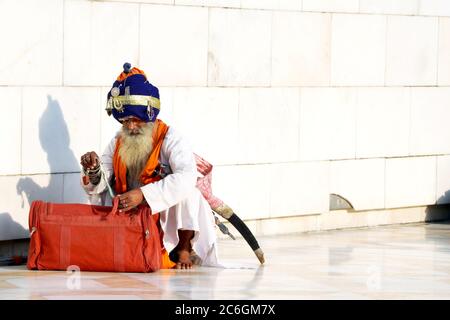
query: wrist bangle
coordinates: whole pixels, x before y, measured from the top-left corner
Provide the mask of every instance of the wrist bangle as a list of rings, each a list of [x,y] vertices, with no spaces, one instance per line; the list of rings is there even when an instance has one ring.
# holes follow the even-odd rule
[[[93,169],[89,169],[89,168],[87,169],[83,168],[85,174],[91,176],[95,176],[99,173],[100,169],[100,166],[99,165]]]

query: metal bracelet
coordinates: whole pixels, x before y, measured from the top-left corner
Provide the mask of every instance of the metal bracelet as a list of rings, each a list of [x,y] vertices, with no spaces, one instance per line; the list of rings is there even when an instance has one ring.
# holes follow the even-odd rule
[[[84,174],[88,176],[91,183],[91,184],[96,185],[100,182],[100,177],[101,179],[100,173],[101,175],[100,169],[100,165],[99,165],[93,169],[87,169],[83,168]]]

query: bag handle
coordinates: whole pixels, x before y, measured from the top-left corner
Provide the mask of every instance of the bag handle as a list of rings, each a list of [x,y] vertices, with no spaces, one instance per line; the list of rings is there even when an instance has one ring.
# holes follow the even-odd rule
[[[108,215],[113,214],[111,215],[116,215],[117,213],[119,202],[119,197],[117,196],[113,198],[113,205],[112,210],[101,215],[103,217],[101,218],[106,218]]]
[[[109,213],[115,215],[117,213],[119,202],[119,197],[117,196],[113,198],[113,207],[111,212]]]

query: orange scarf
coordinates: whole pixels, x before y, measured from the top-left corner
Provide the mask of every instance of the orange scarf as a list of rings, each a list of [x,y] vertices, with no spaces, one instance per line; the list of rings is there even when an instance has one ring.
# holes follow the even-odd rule
[[[154,176],[153,173],[159,163],[158,159],[163,141],[169,127],[161,120],[157,119],[155,123],[156,128],[154,129],[152,138],[153,140],[153,149],[147,162],[140,176],[140,182],[144,185],[155,182],[161,179],[159,175]],[[127,169],[125,164],[121,159],[119,155],[119,151],[121,143],[120,136],[116,141],[116,145],[113,158],[113,166],[115,178],[115,190],[116,194],[121,194],[127,192]],[[173,268],[176,264],[170,260],[168,254],[163,245],[163,233],[159,221],[159,214],[153,214],[152,216],[157,224],[160,234],[162,253],[162,264],[161,268]]]
[[[157,119],[155,124],[156,128],[153,132],[153,149],[147,162],[140,176],[141,183],[145,185],[162,179],[158,176],[153,176],[154,171],[158,165],[158,160],[162,144],[169,127],[161,120]],[[113,164],[115,179],[115,191],[118,195],[128,191],[127,188],[127,169],[125,163],[121,159],[119,155],[119,151],[121,143],[120,137],[117,138],[115,150],[113,158]]]

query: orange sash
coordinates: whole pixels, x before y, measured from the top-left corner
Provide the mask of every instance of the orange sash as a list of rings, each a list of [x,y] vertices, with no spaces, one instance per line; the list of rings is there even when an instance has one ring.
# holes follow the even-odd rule
[[[154,129],[152,138],[153,140],[153,149],[147,162],[140,176],[140,182],[144,185],[155,182],[161,179],[161,177],[153,175],[154,171],[159,163],[158,159],[163,141],[169,127],[161,120],[157,119],[155,123],[156,128]],[[125,164],[121,159],[119,155],[119,151],[121,143],[120,136],[116,141],[116,145],[113,157],[113,166],[115,178],[115,190],[116,194],[121,194],[127,192],[127,169]],[[161,228],[159,221],[159,214],[153,214],[152,216],[157,224],[160,232],[161,245],[162,249],[162,264],[161,268],[173,268],[176,264],[170,260],[168,254],[163,245],[163,231]]]

